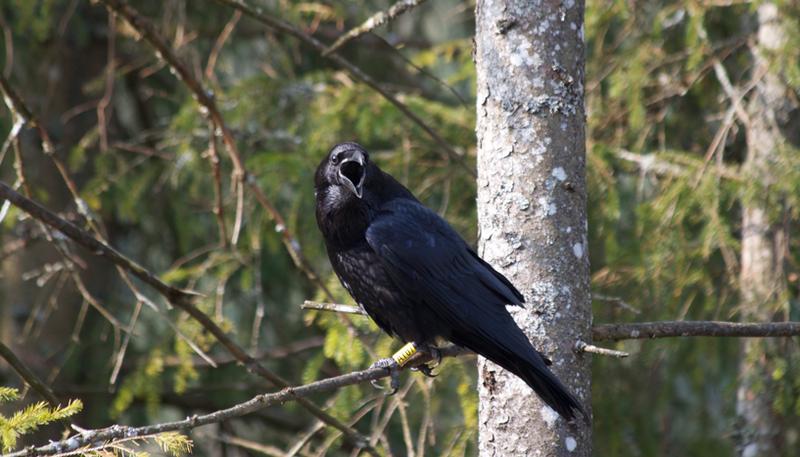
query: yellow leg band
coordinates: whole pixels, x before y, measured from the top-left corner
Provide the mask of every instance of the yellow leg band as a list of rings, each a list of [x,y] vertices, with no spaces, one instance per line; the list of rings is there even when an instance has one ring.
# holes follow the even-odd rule
[[[417,349],[414,343],[407,343],[399,350],[393,354],[392,358],[396,361],[399,366],[404,366],[413,355],[417,353]]]

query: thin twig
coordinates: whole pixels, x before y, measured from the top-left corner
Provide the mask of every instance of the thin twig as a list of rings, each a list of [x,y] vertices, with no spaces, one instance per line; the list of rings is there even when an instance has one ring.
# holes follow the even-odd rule
[[[381,11],[374,14],[360,25],[348,31],[339,38],[330,46],[321,52],[324,57],[336,51],[350,41],[383,25],[424,2],[426,0],[400,0],[389,8],[387,11]]]
[[[51,389],[38,378],[7,346],[0,341],[0,357],[6,360],[11,367],[17,372],[22,379],[42,397],[53,407],[59,406],[60,402]]]
[[[109,378],[109,384],[115,384],[119,373],[122,366],[127,349],[130,342],[131,335],[133,332],[142,308],[143,301],[137,299],[133,313],[128,326],[128,331],[123,338],[123,342],[117,353],[111,375]]]
[[[108,135],[108,123],[107,112],[112,100],[115,77],[116,29],[116,18],[114,12],[108,11],[108,31],[107,58],[105,80],[105,87],[103,95],[96,108],[100,141],[100,152],[107,152],[109,146]]]
[[[229,21],[226,24],[214,44],[208,58],[205,70],[205,78],[210,81],[215,81],[216,79],[214,71],[218,57],[225,43],[232,34],[242,15],[240,11],[236,10]]]

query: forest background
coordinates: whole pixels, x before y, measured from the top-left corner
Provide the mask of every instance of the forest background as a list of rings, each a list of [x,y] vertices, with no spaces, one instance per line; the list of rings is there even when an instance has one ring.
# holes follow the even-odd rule
[[[273,372],[295,385],[364,368],[398,346],[364,317],[301,309],[303,301],[352,303],[330,269],[314,219],[313,172],[320,159],[337,141],[358,140],[375,160],[445,218],[470,242],[477,240],[475,162],[474,2],[428,1],[343,46],[331,59],[301,38],[244,16],[226,1],[130,1],[182,63],[189,77],[175,71],[168,52],[155,52],[148,37],[99,3],[75,0],[2,0],[3,79],[35,117],[41,130],[20,123],[20,111],[0,110],[0,131],[9,133],[0,155],[0,180],[97,235],[171,284],[203,293],[195,305]],[[681,2],[589,0],[585,14],[588,210],[594,322],[599,323],[667,320],[800,320],[800,251],[796,234],[800,213],[800,109],[800,8],[794,1],[774,2],[781,44],[767,52],[757,51],[765,3],[730,0]],[[264,392],[264,383],[232,359],[210,332],[142,284],[91,253],[54,240],[26,213],[6,204],[1,211],[0,339],[63,401],[80,398],[83,408],[75,420],[84,427],[157,423],[224,408]],[[612,344],[630,358],[593,358],[593,439],[596,456],[734,455],[742,452],[741,388],[765,399],[785,456],[800,445],[800,360],[796,337],[777,340],[694,338],[625,341]],[[475,358],[446,358],[434,380],[406,373],[398,396],[386,398],[366,383],[311,397],[331,415],[367,436],[375,447],[402,455],[475,455],[478,429]],[[191,431],[195,454],[238,455],[246,450],[274,455],[350,455],[353,445],[335,428],[325,427],[294,402]],[[252,4],[326,44],[392,3],[381,1],[318,2],[250,0]],[[752,206],[763,209],[762,223],[773,247],[768,285],[751,284],[743,273],[743,235]],[[755,119],[768,109],[783,136],[757,166],[751,166]],[[58,438],[58,424],[19,439],[28,445]],[[0,386],[22,387],[16,372],[0,362]],[[23,400],[0,405],[7,415],[40,398],[29,390]],[[778,86],[780,96],[763,105],[763,81]],[[768,289],[755,300],[748,294],[759,287]]]

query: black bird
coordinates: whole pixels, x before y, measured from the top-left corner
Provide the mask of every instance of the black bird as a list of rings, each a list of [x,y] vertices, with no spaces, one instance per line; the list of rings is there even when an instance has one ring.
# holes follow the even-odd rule
[[[370,161],[367,151],[356,143],[348,142],[334,146],[317,168],[315,176],[316,216],[333,269],[345,288],[381,329],[424,351],[435,354],[434,344],[439,337],[469,349],[489,359],[523,379],[547,404],[567,420],[573,419],[576,410],[586,416],[578,401],[547,367],[551,362],[534,348],[506,309],[506,305],[522,306],[524,297],[509,281],[478,256],[447,222],[418,201],[409,190]],[[375,364],[393,369],[405,362],[397,353],[393,359],[384,359]]]

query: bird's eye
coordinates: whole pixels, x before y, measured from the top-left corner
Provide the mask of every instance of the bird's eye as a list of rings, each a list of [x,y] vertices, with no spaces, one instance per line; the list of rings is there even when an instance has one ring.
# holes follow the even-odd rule
[[[334,165],[338,163],[339,159],[339,154],[335,154],[331,156],[331,161]]]

